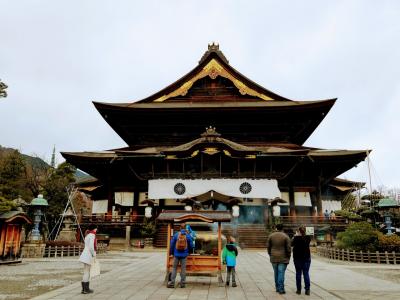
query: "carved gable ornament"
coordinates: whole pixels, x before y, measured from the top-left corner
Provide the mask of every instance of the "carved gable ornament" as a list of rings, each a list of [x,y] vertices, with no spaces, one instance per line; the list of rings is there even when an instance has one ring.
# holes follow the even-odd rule
[[[189,80],[182,84],[179,88],[168,94],[162,96],[153,102],[162,102],[170,98],[180,96],[185,96],[194,83],[199,80],[207,76],[214,80],[219,76],[226,78],[231,81],[238,88],[239,92],[243,95],[248,95],[257,97],[264,100],[273,100],[273,99],[263,94],[258,92],[251,88],[228,72],[216,59],[211,59],[203,68],[199,73]]]

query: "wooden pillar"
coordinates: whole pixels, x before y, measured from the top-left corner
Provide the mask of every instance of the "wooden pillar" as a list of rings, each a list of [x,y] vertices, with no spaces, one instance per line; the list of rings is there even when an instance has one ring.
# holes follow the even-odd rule
[[[317,182],[315,194],[316,198],[316,203],[318,216],[322,216],[323,215],[322,206],[321,188],[321,178],[319,177]]]
[[[290,216],[296,216],[295,199],[294,187],[291,183],[289,186],[289,200]]]
[[[139,205],[139,191],[134,191],[134,208],[137,208]]]
[[[218,222],[218,270],[221,271],[221,256],[222,248],[221,231],[221,222]]]
[[[168,223],[167,238],[167,249],[166,266],[166,270],[167,276],[169,272],[169,268],[170,252],[171,235],[171,223]]]

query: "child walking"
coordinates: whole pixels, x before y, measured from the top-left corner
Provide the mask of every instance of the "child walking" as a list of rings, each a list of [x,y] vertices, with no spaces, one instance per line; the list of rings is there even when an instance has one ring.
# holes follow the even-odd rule
[[[238,252],[237,248],[235,244],[235,240],[233,237],[229,237],[227,244],[224,248],[222,253],[222,257],[223,263],[227,265],[227,270],[226,285],[229,286],[230,280],[231,275],[232,277],[232,287],[236,287],[237,285],[235,279],[235,274],[236,258],[238,254]]]

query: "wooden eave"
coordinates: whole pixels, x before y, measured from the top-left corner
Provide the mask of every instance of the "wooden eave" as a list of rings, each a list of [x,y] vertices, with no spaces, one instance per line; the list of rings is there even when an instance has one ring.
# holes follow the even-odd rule
[[[233,102],[217,103],[213,102],[201,103],[141,103],[129,105],[125,104],[119,104],[93,103],[106,121],[114,130],[128,145],[155,146],[155,144],[148,141],[150,137],[158,136],[158,140],[162,139],[164,145],[171,146],[172,139],[160,136],[160,128],[165,136],[179,131],[180,135],[175,137],[182,143],[192,140],[195,136],[193,131],[198,132],[206,126],[213,125],[227,137],[227,132],[240,127],[249,132],[259,130],[258,136],[264,132],[270,132],[268,128],[274,126],[283,132],[271,131],[278,136],[270,142],[286,142],[302,145],[318,126],[334,104],[337,99],[318,101],[273,101],[251,102]],[[283,126],[276,124],[284,121],[288,123],[296,122],[296,126]],[[237,135],[236,139],[242,143],[246,141],[244,136]],[[239,118],[235,126],[229,123],[232,118]],[[199,117],[203,117],[194,123],[190,121]]]

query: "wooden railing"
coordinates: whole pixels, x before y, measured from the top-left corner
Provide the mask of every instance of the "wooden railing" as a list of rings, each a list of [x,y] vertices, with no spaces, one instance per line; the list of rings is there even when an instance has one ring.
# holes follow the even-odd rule
[[[71,245],[68,246],[46,246],[44,253],[44,257],[52,257],[57,258],[55,257],[74,256],[79,256],[82,252],[84,248],[83,244],[78,246],[74,245],[70,246]],[[105,253],[107,250],[107,246],[103,244],[98,244],[96,253],[98,254]]]
[[[366,263],[389,264],[396,264],[400,263],[400,253],[396,252],[381,252],[359,251],[340,249],[335,248],[317,247],[317,254],[324,257],[331,259],[346,261],[359,262]]]
[[[346,225],[347,223],[347,219],[338,216],[333,218],[327,218],[323,216],[281,216],[276,218],[282,222],[280,223],[287,224],[291,224],[289,223],[298,224],[305,224],[303,225],[312,224],[321,224],[342,225]]]
[[[125,225],[140,224],[144,222],[145,215],[127,215],[97,214],[93,214],[91,215],[82,215],[81,218],[80,223],[83,224],[97,224],[108,225],[106,224],[115,225]]]

